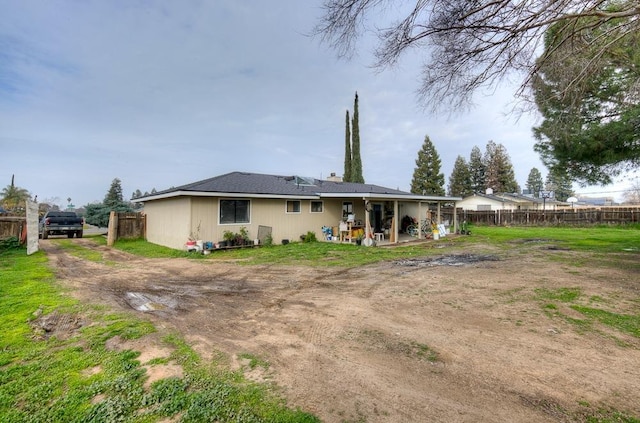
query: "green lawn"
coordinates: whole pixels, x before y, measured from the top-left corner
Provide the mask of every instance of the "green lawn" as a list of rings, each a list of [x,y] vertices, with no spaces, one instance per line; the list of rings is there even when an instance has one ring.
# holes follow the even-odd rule
[[[265,247],[216,251],[207,256],[155,245],[141,240],[119,240],[114,247],[121,250],[147,257],[160,257],[164,258],[181,257],[211,260],[232,260],[245,265],[266,264],[355,267],[381,261],[428,255],[442,254],[443,250],[435,247],[447,244],[447,249],[462,250],[469,245],[495,247],[511,250],[518,243],[523,250],[527,248],[526,241],[536,240],[555,244],[561,248],[596,253],[626,253],[631,255],[640,253],[640,225],[622,227],[565,228],[511,227],[500,227],[480,226],[472,227],[472,236],[447,237],[424,244],[388,247],[371,248],[352,244],[342,244],[329,242],[295,243]]]
[[[217,362],[205,363],[180,337],[170,334],[163,337],[165,344],[174,351],[170,356],[158,359],[155,363],[174,362],[182,365],[185,375],[181,378],[173,377],[157,381],[148,389],[144,389],[145,371],[138,360],[139,353],[131,350],[116,351],[105,348],[106,341],[118,335],[122,339],[135,339],[151,335],[156,330],[150,323],[127,314],[118,314],[80,304],[66,296],[56,284],[42,252],[27,257],[24,249],[0,250],[0,393],[0,421],[4,423],[19,422],[155,422],[178,416],[185,422],[237,421],[242,422],[318,422],[317,418],[301,411],[289,409],[268,387],[245,380],[241,373],[230,372]],[[54,317],[66,321],[83,322],[68,336],[51,336],[39,326],[40,319]]]

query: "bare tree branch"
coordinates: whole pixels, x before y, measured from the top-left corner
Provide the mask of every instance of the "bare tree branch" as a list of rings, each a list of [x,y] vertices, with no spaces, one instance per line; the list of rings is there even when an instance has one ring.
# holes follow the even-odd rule
[[[563,30],[558,32],[561,42],[554,42],[555,46],[570,45],[577,55],[587,51],[594,57],[572,84],[579,85],[598,63],[598,58],[608,47],[608,41],[600,44],[594,39],[592,43],[574,42],[591,26],[607,25],[607,33],[603,40],[622,39],[640,30],[640,1],[634,0],[415,0],[402,19],[395,22],[376,23],[377,13],[394,3],[388,0],[326,0],[324,6],[326,13],[314,31],[342,57],[350,57],[357,49],[358,38],[364,31],[371,30],[378,35],[378,43],[374,51],[375,59],[374,68],[381,69],[394,65],[408,49],[417,48],[425,52],[426,61],[422,70],[422,83],[418,91],[422,104],[433,110],[451,110],[470,104],[474,92],[482,86],[495,87],[510,73],[517,72],[523,75],[518,94],[524,98],[533,76],[553,55],[546,55],[538,59],[546,30],[552,25],[562,22]]]

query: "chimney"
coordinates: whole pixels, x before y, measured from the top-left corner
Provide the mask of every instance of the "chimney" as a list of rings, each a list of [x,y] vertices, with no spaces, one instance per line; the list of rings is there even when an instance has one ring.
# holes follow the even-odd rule
[[[493,189],[491,188],[487,188],[486,190],[486,194],[489,195],[493,195]]]
[[[335,172],[331,172],[329,177],[327,179],[328,181],[335,182],[342,182],[342,177],[338,176],[337,176]]]

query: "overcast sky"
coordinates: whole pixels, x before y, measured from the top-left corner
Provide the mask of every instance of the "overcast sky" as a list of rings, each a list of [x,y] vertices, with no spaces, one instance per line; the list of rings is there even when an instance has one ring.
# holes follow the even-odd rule
[[[52,200],[64,208],[69,197],[76,206],[102,201],[114,178],[121,179],[125,200],[136,190],[160,190],[234,171],[326,178],[332,172],[342,175],[344,156],[345,111],[352,113],[355,91],[359,94],[361,148],[365,182],[409,191],[417,155],[427,134],[438,151],[447,183],[457,155],[467,158],[476,144],[483,152],[489,139],[506,146],[519,184],[524,188],[529,171],[536,166],[546,178],[547,171],[533,150],[532,129],[536,116],[510,117],[514,90],[506,85],[497,91],[478,92],[475,109],[455,116],[432,116],[417,104],[416,92],[419,82],[420,55],[405,58],[397,67],[379,74],[371,69],[370,43],[363,39],[361,54],[350,61],[337,60],[335,52],[308,35],[322,13],[320,0],[280,0],[268,2],[255,0],[177,1],[130,0],[110,1],[56,1],[0,0],[0,187],[8,186],[14,173],[16,184],[42,200]],[[617,186],[590,190],[599,193],[621,189]]]

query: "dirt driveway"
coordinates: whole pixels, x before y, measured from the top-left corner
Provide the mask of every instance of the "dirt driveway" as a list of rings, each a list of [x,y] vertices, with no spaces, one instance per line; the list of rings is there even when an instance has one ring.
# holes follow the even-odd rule
[[[232,365],[242,365],[241,354],[250,354],[270,363],[267,369],[259,367],[248,375],[255,379],[275,382],[290,405],[314,413],[326,422],[540,422],[573,421],[588,410],[610,407],[640,417],[640,339],[597,323],[586,329],[570,320],[586,318],[561,301],[541,299],[541,292],[553,293],[562,288],[581,288],[579,301],[622,314],[640,314],[639,275],[634,272],[594,266],[582,255],[532,243],[498,251],[455,251],[453,247],[443,248],[440,260],[423,259],[389,262],[352,269],[263,266],[244,266],[229,262],[179,259],[144,259],[94,244],[90,239],[75,239],[77,243],[101,251],[108,264],[91,263],[70,255],[50,240],[41,242],[62,284],[84,301],[105,303],[119,309],[133,310],[154,322],[160,330],[178,330],[205,359],[221,351],[228,356]]]

